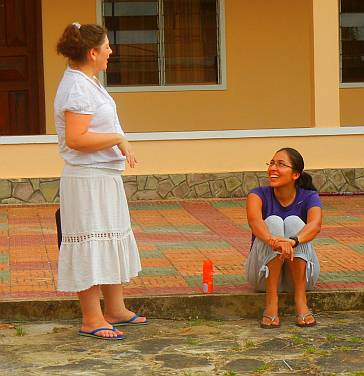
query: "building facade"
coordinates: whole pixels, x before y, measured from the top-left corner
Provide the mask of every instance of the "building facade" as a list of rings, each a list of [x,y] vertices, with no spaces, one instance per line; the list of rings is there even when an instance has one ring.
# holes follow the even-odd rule
[[[255,0],[171,0],[125,1],[77,0],[57,2],[50,0],[36,0],[20,2],[0,0],[0,107],[3,114],[0,118],[0,199],[2,203],[57,201],[57,186],[63,163],[59,158],[53,118],[53,101],[56,89],[66,66],[64,58],[56,54],[56,43],[66,25],[72,22],[106,24],[114,54],[107,74],[100,77],[115,100],[122,125],[133,145],[139,160],[137,168],[124,172],[129,198],[223,197],[244,195],[250,187],[263,182],[265,163],[278,148],[286,146],[297,148],[305,158],[307,168],[312,171],[321,191],[364,191],[364,6],[360,0]]]

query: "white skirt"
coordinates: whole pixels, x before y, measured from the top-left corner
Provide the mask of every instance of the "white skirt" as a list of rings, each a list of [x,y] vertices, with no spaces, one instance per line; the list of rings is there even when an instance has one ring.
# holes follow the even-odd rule
[[[60,183],[60,200],[62,235],[62,241],[58,263],[58,291],[77,292],[85,290],[94,285],[117,284],[130,281],[130,278],[137,276],[141,269],[140,260],[136,242],[131,227],[129,212],[122,179],[118,170],[73,166],[66,163]]]

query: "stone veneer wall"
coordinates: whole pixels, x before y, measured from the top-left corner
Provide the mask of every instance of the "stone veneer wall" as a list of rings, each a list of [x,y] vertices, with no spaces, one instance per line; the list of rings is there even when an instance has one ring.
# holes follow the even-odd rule
[[[266,172],[243,172],[239,173],[189,174],[134,176],[123,176],[126,194],[129,200],[147,200],[213,198],[245,197],[250,190],[259,185],[267,185]],[[23,179],[0,179],[0,204],[50,203],[59,203],[59,178],[25,178]],[[337,169],[307,170],[311,174],[315,185],[321,193],[364,192],[364,168],[362,169]]]

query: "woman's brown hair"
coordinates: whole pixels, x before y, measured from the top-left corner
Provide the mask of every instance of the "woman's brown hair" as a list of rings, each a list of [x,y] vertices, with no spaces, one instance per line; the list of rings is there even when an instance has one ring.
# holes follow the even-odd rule
[[[104,41],[108,31],[102,26],[94,24],[87,24],[81,25],[77,23],[73,23],[68,25],[65,29],[57,44],[57,53],[77,62],[82,62],[86,61],[88,51],[94,48],[96,49],[100,47]]]

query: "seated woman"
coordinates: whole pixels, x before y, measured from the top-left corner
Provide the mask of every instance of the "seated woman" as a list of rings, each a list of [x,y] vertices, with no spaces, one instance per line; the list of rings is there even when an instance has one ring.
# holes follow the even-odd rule
[[[319,196],[312,182],[311,176],[304,172],[304,160],[299,152],[291,148],[283,148],[277,151],[268,165],[269,186],[255,188],[249,194],[247,200],[247,214],[248,222],[253,234],[251,250],[246,263],[246,274],[249,282],[257,291],[266,291],[266,305],[260,327],[267,329],[275,328],[280,326],[280,321],[278,315],[278,291],[294,291],[294,298],[297,315],[296,320],[296,325],[303,327],[316,325],[315,318],[307,306],[306,291],[312,289],[317,281],[320,269],[318,260],[311,242],[321,230],[322,214]]]

